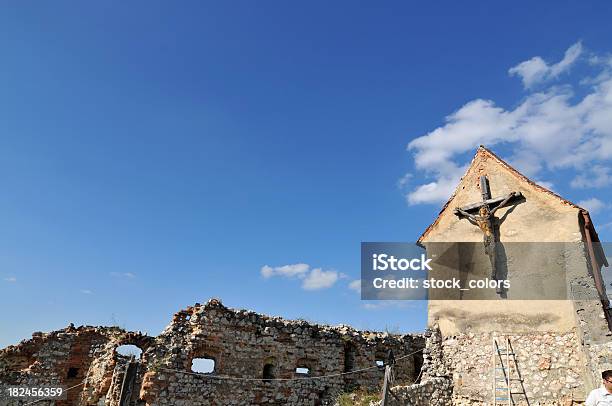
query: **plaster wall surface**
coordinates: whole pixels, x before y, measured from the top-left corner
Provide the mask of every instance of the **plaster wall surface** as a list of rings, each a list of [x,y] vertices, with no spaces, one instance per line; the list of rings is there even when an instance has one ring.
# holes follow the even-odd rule
[[[510,282],[522,294],[529,290],[550,289],[549,285],[537,285],[532,282],[542,275],[553,281],[555,275],[563,275],[568,295],[566,300],[512,300],[512,287],[505,299],[495,294],[476,300],[429,300],[429,327],[440,326],[443,352],[441,365],[453,383],[453,403],[459,405],[484,403],[492,399],[493,337],[510,337],[518,356],[518,369],[523,375],[526,394],[532,403],[536,401],[542,404],[566,404],[573,401],[583,401],[587,392],[599,384],[598,374],[612,362],[611,339],[602,304],[597,295],[588,254],[586,249],[581,209],[531,182],[484,149],[480,149],[451,199],[437,220],[422,237],[420,243],[433,252],[441,243],[474,242],[483,248],[466,259],[457,254],[456,260],[467,273],[483,277],[491,269],[484,251],[482,230],[465,219],[453,214],[454,208],[481,201],[480,176],[487,175],[493,197],[505,195],[513,191],[519,192],[525,197],[516,204],[498,210],[496,226]],[[542,264],[541,248],[554,246],[558,252],[547,252],[554,260]],[[511,249],[522,244],[525,249]],[[587,295],[574,297],[576,292]]]
[[[581,244],[584,238],[580,222],[580,209],[531,183],[481,148],[448,205],[420,242],[426,247],[437,246],[441,243],[468,242],[483,243],[482,231],[467,220],[454,214],[453,210],[481,200],[480,175],[488,176],[492,197],[503,196],[513,191],[521,193],[525,197],[516,204],[498,210],[496,225],[501,246],[517,247],[524,243],[531,243],[535,250],[556,244]],[[577,326],[575,305],[569,300],[504,300],[498,297],[494,294],[484,302],[480,300],[431,300],[429,304],[429,326],[437,324],[445,336],[467,331],[474,332],[501,331],[515,332],[552,331],[564,333],[573,331]],[[564,275],[584,275],[588,283],[593,283],[589,276],[589,266],[584,248],[558,253],[565,256],[558,266],[553,263],[543,267],[537,264],[539,257],[537,252],[523,252],[507,253],[508,276],[516,291],[522,292],[526,289],[538,289],[543,287],[530,285],[529,273],[548,272]],[[486,272],[490,267],[486,261],[484,246],[472,261],[470,273]],[[600,306],[597,316],[604,320],[603,311]],[[571,264],[571,269],[567,268],[567,264]]]

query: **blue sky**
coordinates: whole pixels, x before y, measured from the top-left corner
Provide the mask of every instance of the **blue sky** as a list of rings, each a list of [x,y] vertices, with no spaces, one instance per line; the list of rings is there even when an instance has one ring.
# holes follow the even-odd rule
[[[437,214],[441,201],[481,142],[569,199],[588,204],[604,241],[612,234],[611,198],[612,118],[610,3],[601,1],[584,8],[577,2],[514,2],[511,10],[500,4],[446,2],[432,6],[403,3],[309,2],[188,2],[22,3],[4,4],[0,19],[0,186],[0,348],[29,336],[33,331],[59,329],[68,324],[113,324],[158,335],[178,309],[219,296],[227,306],[335,324],[343,322],[362,328],[419,331],[425,327],[425,303],[365,304],[348,285],[359,277],[360,241],[414,241]]]

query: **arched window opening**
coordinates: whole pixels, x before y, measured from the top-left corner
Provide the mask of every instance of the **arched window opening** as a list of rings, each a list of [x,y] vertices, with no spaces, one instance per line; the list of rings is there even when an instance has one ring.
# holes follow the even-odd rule
[[[139,359],[141,357],[142,353],[142,348],[141,350],[138,346],[131,344],[125,344],[117,347],[115,350],[116,353],[122,356],[129,357],[134,356],[135,359]]]
[[[193,358],[192,360],[191,371],[198,373],[214,373],[215,369],[215,360],[211,358]]]
[[[295,373],[296,375],[301,376],[307,376],[311,374],[312,370],[312,361],[307,359],[299,359],[296,364]]]
[[[384,368],[387,363],[387,351],[379,349],[375,354],[375,365],[380,369],[384,369]]]
[[[298,375],[309,375],[310,373],[310,369],[307,367],[296,367],[295,372]]]

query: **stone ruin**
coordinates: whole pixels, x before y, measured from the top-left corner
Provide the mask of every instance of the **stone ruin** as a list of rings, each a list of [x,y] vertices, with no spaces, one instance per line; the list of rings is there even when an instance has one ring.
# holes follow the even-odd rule
[[[612,312],[601,277],[602,266],[609,266],[588,212],[528,179],[491,152],[481,146],[452,197],[418,241],[426,247],[441,242],[482,242],[482,231],[456,215],[452,209],[472,204],[482,193],[483,177],[491,184],[496,197],[516,190],[525,200],[501,214],[506,217],[498,232],[501,243],[535,242],[564,243],[562,267],[551,261],[552,271],[567,272],[572,291],[591,293],[586,299],[572,296],[572,300],[440,300],[428,299],[428,330],[423,334],[397,335],[356,330],[345,326],[332,327],[265,316],[248,311],[228,309],[215,299],[177,312],[172,322],[157,338],[112,327],[71,327],[50,333],[34,333],[33,338],[0,351],[0,384],[35,386],[54,383],[71,388],[67,400],[39,404],[78,405],[331,405],[340,393],[356,391],[381,393],[385,362],[391,349],[398,361],[394,367],[395,386],[385,406],[405,405],[416,406],[484,405],[493,404],[495,373],[494,340],[511,340],[521,383],[513,382],[511,391],[522,395],[511,396],[513,405],[566,406],[583,403],[589,391],[599,385],[601,369],[612,369]],[[516,266],[532,258],[521,253],[507,259],[509,280],[525,286],[534,267]],[[138,361],[119,355],[114,349],[123,344],[136,344],[143,352]],[[192,360],[206,359],[215,366],[210,373],[193,372]],[[489,269],[470,257],[467,262],[470,275]]]
[[[48,385],[77,386],[68,392],[68,400],[44,401],[38,404],[73,405],[235,405],[331,405],[340,393],[357,389],[379,393],[384,375],[384,365],[391,349],[398,359],[395,369],[396,383],[411,384],[419,381],[426,338],[423,334],[398,335],[378,332],[358,331],[345,325],[333,327],[267,316],[244,310],[232,310],[214,299],[203,305],[197,304],[175,314],[173,320],[159,336],[153,337],[112,327],[71,326],[51,333],[34,333],[32,338],[0,351],[0,382],[4,384],[35,386]],[[128,392],[129,399],[120,402],[121,392],[126,392],[125,375],[131,359],[116,352],[117,346],[132,344],[143,350]],[[214,362],[214,370],[209,373],[192,372],[192,361],[200,357]]]
[[[214,299],[203,305],[197,304],[176,313],[171,322],[157,338],[115,327],[72,326],[49,333],[34,332],[32,338],[0,351],[0,384],[29,386],[60,385],[71,389],[66,400],[42,401],[40,405],[134,405],[333,405],[339,394],[355,391],[379,394],[390,349],[396,358],[394,395],[386,405],[440,406],[487,405],[490,398],[492,340],[498,333],[465,333],[444,337],[436,326],[420,334],[398,335],[380,332],[358,331],[343,325],[334,327],[261,315],[247,310],[233,310]],[[585,342],[574,333],[562,335],[536,332],[512,335],[529,397],[540,405],[572,405],[585,397]],[[214,361],[214,370],[208,373],[192,372],[192,361],[199,358]],[[116,352],[117,346],[133,344],[143,351],[138,361]],[[608,340],[605,344],[589,346],[594,358],[610,357],[612,345]],[[128,388],[125,377],[131,363],[138,365]],[[9,406],[25,404],[4,399],[0,404]]]

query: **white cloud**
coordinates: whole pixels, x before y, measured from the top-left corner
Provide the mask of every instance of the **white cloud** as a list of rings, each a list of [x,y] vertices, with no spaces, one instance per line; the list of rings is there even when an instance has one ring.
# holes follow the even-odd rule
[[[130,272],[121,273],[117,272],[110,272],[110,275],[114,277],[121,277],[125,278],[132,279],[136,277],[136,275]]]
[[[80,292],[84,294],[88,294],[89,295],[94,293],[91,290],[87,289],[81,289]]]
[[[267,265],[263,266],[260,271],[262,276],[265,278],[269,278],[273,276],[292,277],[304,277],[309,270],[309,264],[299,263],[297,264],[287,265],[276,267],[271,267]]]
[[[266,279],[277,276],[292,279],[302,279],[301,287],[305,290],[318,290],[332,287],[338,280],[348,276],[335,270],[324,270],[320,268],[311,269],[310,265],[302,263],[274,267],[266,265],[260,269],[261,275]]]
[[[454,175],[448,176],[441,175],[438,180],[416,187],[416,189],[407,195],[407,200],[409,204],[434,203],[448,199],[453,192],[461,177],[459,170]]]
[[[413,177],[413,174],[409,173],[406,173],[402,178],[398,180],[397,184],[400,189],[405,187],[410,181]]]
[[[556,78],[562,73],[568,70],[576,61],[582,52],[582,44],[579,42],[567,49],[563,59],[558,63],[549,65],[539,56],[534,57],[515,66],[509,69],[509,74],[512,75],[520,76],[525,88],[530,88],[536,84]]]
[[[577,204],[582,207],[586,209],[592,214],[594,214],[598,212],[604,208],[607,207],[607,204],[597,198],[591,198],[589,199],[583,200],[578,202]]]
[[[555,86],[527,95],[514,109],[503,109],[490,100],[477,99],[469,102],[447,117],[443,125],[411,141],[407,148],[413,155],[416,169],[422,171],[430,179],[414,187],[406,194],[407,201],[411,204],[444,202],[451,195],[468,164],[466,160],[481,143],[489,147],[500,145],[512,147],[512,155],[503,157],[525,174],[540,180],[546,171],[554,171],[560,169],[573,169],[577,175],[570,185],[577,187],[602,187],[612,183],[612,174],[608,163],[612,156],[612,65],[600,64],[599,68],[611,73],[592,84],[581,99],[576,99],[573,87],[569,85]],[[580,54],[581,44],[576,44],[567,51],[563,62],[550,66],[546,65],[550,75],[557,75],[567,69]]]
[[[13,276],[8,277],[4,278],[4,281],[11,283],[13,283],[17,282],[17,278]]]
[[[305,290],[316,290],[328,288],[332,286],[336,283],[340,276],[337,271],[332,270],[328,271],[324,271],[320,268],[315,268],[305,278],[302,283],[302,288]]]
[[[601,72],[597,76],[593,77],[589,77],[582,79],[580,83],[586,85],[590,85],[600,83],[611,78],[612,76],[612,54],[606,55],[592,55],[587,61],[594,67],[601,69]]]
[[[612,184],[612,175],[610,167],[600,165],[596,165],[586,170],[584,173],[577,176],[571,181],[570,185],[575,188],[601,188]]]
[[[361,293],[361,281],[359,278],[358,280],[354,280],[349,283],[348,288],[358,293]]]

